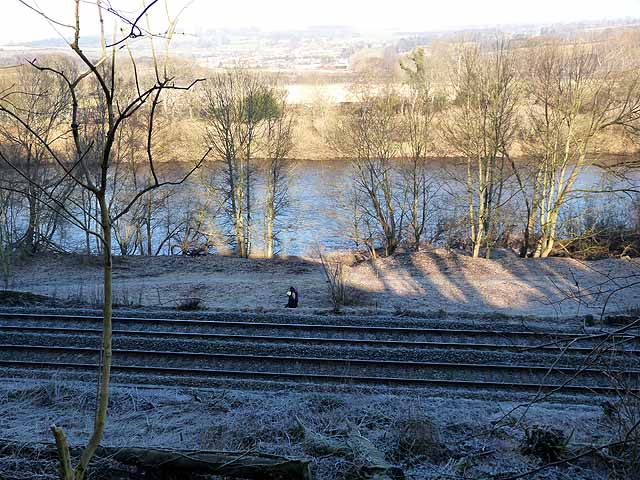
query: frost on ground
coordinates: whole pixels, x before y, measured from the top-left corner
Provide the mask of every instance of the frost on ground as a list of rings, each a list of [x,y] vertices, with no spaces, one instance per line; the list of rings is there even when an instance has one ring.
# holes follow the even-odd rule
[[[313,393],[164,390],[118,387],[113,389],[108,426],[103,446],[155,446],[184,449],[216,449],[267,452],[281,455],[312,458],[312,470],[318,479],[361,479],[348,456],[326,451],[303,432],[311,432],[337,442],[352,430],[369,439],[391,462],[402,467],[409,479],[489,479],[499,472],[513,475],[535,467],[543,461],[533,448],[530,455],[523,454],[523,440],[536,427],[558,430],[568,443],[561,455],[568,455],[587,445],[608,443],[616,435],[611,406],[545,403],[513,411],[516,403],[421,396]],[[0,386],[0,438],[25,443],[51,440],[49,427],[54,423],[65,429],[72,444],[81,445],[90,433],[94,390],[90,385],[30,380],[5,380]],[[574,462],[527,477],[533,479],[613,479],[603,455],[592,453]],[[3,454],[0,449],[0,478],[55,478],[55,462]]]
[[[372,261],[356,262],[352,255],[343,254],[351,305],[367,309],[464,312],[500,312],[512,315],[569,315],[598,314],[607,295],[592,295],[634,282],[640,272],[638,264],[631,260],[617,259],[583,262],[567,258],[521,259],[512,252],[496,250],[494,259],[472,259],[465,255],[442,249],[430,249],[419,253],[397,255]],[[331,308],[326,279],[316,258],[244,259],[212,255],[203,257],[116,257],[114,261],[114,290],[117,303],[161,307],[173,307],[184,299],[199,298],[208,308],[282,308],[286,303],[286,290],[292,285],[299,289],[302,309]],[[49,253],[27,259],[15,266],[12,288],[64,299],[76,299],[80,303],[98,303],[101,295],[102,274],[99,258]],[[630,288],[620,290],[609,299],[608,311],[636,309],[640,306],[640,283]],[[578,305],[566,296],[580,298],[589,305]]]

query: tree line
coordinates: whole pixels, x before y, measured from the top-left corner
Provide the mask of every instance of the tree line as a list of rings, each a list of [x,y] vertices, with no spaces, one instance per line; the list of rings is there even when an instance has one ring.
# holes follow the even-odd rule
[[[431,52],[419,47],[398,61],[399,76],[382,71],[361,73],[350,88],[353,102],[333,108],[324,127],[315,132],[333,153],[353,164],[351,188],[344,194],[351,206],[351,237],[356,248],[364,248],[372,255],[391,255],[400,247],[416,250],[439,237],[428,232],[450,230],[448,244],[468,249],[471,255],[490,257],[492,249],[513,244],[514,233],[506,226],[507,220],[518,223],[516,235],[520,256],[545,257],[557,251],[562,213],[580,191],[575,185],[583,172],[598,162],[602,140],[613,137],[635,140],[640,109],[640,93],[634,59],[607,45],[552,39],[534,40],[517,49],[504,39],[491,42],[462,42],[449,46],[444,63]],[[297,145],[300,119],[310,110],[287,103],[287,90],[278,76],[240,67],[207,73],[190,90],[166,88],[163,97],[126,112],[115,135],[108,136],[115,112],[97,79],[69,87],[71,76],[80,74],[81,64],[68,57],[49,57],[47,67],[26,64],[3,72],[0,111],[0,149],[3,177],[0,187],[0,241],[6,278],[12,255],[70,248],[53,240],[69,225],[85,233],[72,249],[101,254],[104,244],[93,232],[101,226],[99,199],[76,181],[73,164],[59,161],[72,148],[87,152],[80,163],[85,177],[103,182],[104,201],[115,214],[111,222],[112,241],[121,255],[196,254],[209,252],[214,245],[227,244],[240,258],[262,253],[269,258],[279,253],[279,236],[286,227],[281,221],[292,201],[288,188],[296,179],[292,154]],[[152,93],[141,90],[141,83],[158,77],[157,67],[126,66],[110,74],[107,61],[95,70],[111,77],[127,100]],[[435,175],[434,158],[449,157],[448,181],[456,185],[457,218],[443,222],[437,194],[443,180]],[[193,72],[176,63],[166,66],[167,73],[183,79]],[[102,148],[107,147],[111,169],[101,173]],[[147,188],[157,182],[159,173],[169,178],[162,189]],[[183,159],[196,157],[199,149],[208,153],[195,165]],[[255,236],[260,232],[263,252],[255,252]]]
[[[601,142],[608,138],[623,138],[635,144],[640,110],[640,94],[637,69],[620,51],[590,43],[545,39],[518,50],[502,39],[488,44],[469,42],[459,44],[450,54],[451,64],[445,74],[429,66],[431,59],[420,47],[401,61],[405,83],[370,84],[365,82],[356,89],[356,100],[337,121],[330,136],[335,150],[353,161],[357,237],[375,255],[376,250],[391,255],[402,243],[419,250],[428,220],[440,208],[432,192],[439,182],[433,176],[433,158],[446,153],[460,168],[450,170],[449,179],[460,186],[458,199],[466,211],[459,220],[466,225],[462,241],[473,257],[490,256],[493,248],[506,244],[505,208],[518,209],[514,216],[519,224],[519,254],[523,257],[548,257],[558,245],[561,215],[577,195],[595,194],[576,187],[578,180],[587,169],[594,166],[627,176],[634,163],[631,157],[609,166],[600,161]],[[637,229],[639,220],[629,211],[629,225]],[[631,175],[631,187],[624,192],[637,194]]]

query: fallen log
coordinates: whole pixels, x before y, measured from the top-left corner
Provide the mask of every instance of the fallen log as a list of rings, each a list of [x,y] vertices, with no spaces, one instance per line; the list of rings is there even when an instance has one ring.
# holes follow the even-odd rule
[[[236,452],[197,450],[178,450],[158,448],[135,448],[99,447],[95,456],[96,460],[110,459],[126,465],[163,473],[219,475],[250,480],[312,480],[309,460],[288,458],[275,455],[249,452]],[[0,455],[32,452],[57,458],[57,452],[54,445],[45,443],[22,444],[18,442],[0,439]],[[71,447],[71,454],[75,456],[81,453],[82,449],[77,447]]]
[[[308,460],[291,459],[275,455],[235,452],[197,451],[176,450],[149,448],[116,448],[102,447],[97,452],[100,457],[109,457],[121,463],[147,469],[152,468],[164,471],[196,473],[201,474],[213,474],[253,480],[308,480],[312,479]]]

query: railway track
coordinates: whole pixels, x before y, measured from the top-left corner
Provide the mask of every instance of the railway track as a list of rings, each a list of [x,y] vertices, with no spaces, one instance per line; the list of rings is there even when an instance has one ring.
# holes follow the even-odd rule
[[[606,337],[606,333],[596,334],[587,338],[579,334],[559,332],[514,331],[436,328],[347,325],[300,323],[288,323],[190,319],[131,317],[114,317],[113,322],[115,330],[117,326],[128,327],[132,326],[148,328],[150,332],[157,332],[156,328],[169,327],[180,329],[188,329],[188,331],[174,330],[170,333],[198,336],[213,329],[221,335],[233,335],[240,331],[249,332],[252,338],[260,335],[252,332],[278,331],[286,333],[286,338],[297,338],[331,339],[337,334],[343,339],[350,341],[371,339],[380,342],[391,337],[401,337],[405,343],[430,342],[421,339],[434,338],[439,342],[450,337],[463,340],[472,339],[475,345],[482,338],[490,338],[498,345],[509,345],[517,347],[537,347],[550,342],[559,345],[571,343],[597,342]],[[21,322],[12,326],[26,328],[25,322],[52,323],[56,325],[74,323],[80,324],[82,330],[86,330],[86,324],[98,324],[102,321],[101,317],[93,316],[0,313],[0,326],[6,326],[3,322],[14,320]],[[640,338],[628,335],[622,335],[613,339],[620,345],[634,345],[640,348]],[[312,338],[309,334],[319,335]],[[271,335],[261,335],[266,338]]]
[[[299,384],[306,387],[317,385],[354,386],[384,386],[404,388],[420,387],[463,388],[475,390],[490,390],[540,392],[558,391],[577,394],[604,394],[613,395],[619,392],[617,388],[602,386],[591,386],[571,384],[562,384],[484,381],[453,379],[417,378],[346,375],[312,374],[306,373],[302,374],[287,372],[241,371],[206,369],[196,369],[169,367],[150,367],[142,365],[114,365],[112,371],[114,375],[127,374],[126,383],[130,383],[129,375],[133,373],[133,379],[145,383],[151,381],[154,385],[219,387],[221,382],[227,380]],[[31,372],[42,371],[46,372],[75,371],[85,373],[95,373],[96,364],[70,363],[55,363],[20,361],[0,361],[0,366],[22,372],[26,370]]]
[[[523,391],[560,390],[570,393],[599,394],[615,393],[610,380],[613,376],[636,389],[640,385],[639,344],[634,336],[619,336],[609,344],[619,363],[605,370],[600,364],[559,365],[553,360],[560,351],[588,361],[593,344],[605,339],[587,339],[577,334],[546,332],[513,332],[460,329],[263,322],[137,318],[114,318],[114,337],[127,345],[151,345],[152,348],[115,348],[113,372],[116,378],[165,384],[218,385],[228,382],[267,382],[272,384],[376,386],[429,389],[433,387]],[[0,313],[0,364],[8,375],[30,373],[48,375],[53,371],[72,373],[95,373],[99,357],[97,346],[100,317],[68,315],[16,314]],[[460,355],[473,354],[472,361],[416,360],[418,352],[444,352],[456,352]],[[212,346],[223,345],[242,353],[213,353],[209,351],[167,350],[163,345],[183,344],[191,348],[204,342]],[[522,364],[510,362],[509,354],[539,351],[550,361]],[[505,356],[497,363],[491,361],[490,353]],[[327,355],[308,355],[316,347]],[[265,353],[266,344],[275,349],[273,354]],[[65,345],[71,338],[79,345]],[[352,351],[362,354],[354,359]]]
[[[476,343],[446,341],[442,342],[428,341],[360,339],[362,338],[287,336],[239,334],[223,334],[200,332],[184,332],[170,331],[113,329],[113,335],[120,338],[173,340],[177,339],[220,342],[274,343],[279,344],[363,346],[385,348],[441,349],[490,351],[531,352],[537,351],[548,352],[582,353],[587,354],[594,350],[590,347],[568,346],[569,340],[563,339],[535,345],[520,344]],[[36,335],[74,335],[99,336],[103,333],[99,328],[46,327],[12,325],[0,325],[0,333],[16,333]],[[622,337],[616,341],[615,346],[623,350],[626,355],[640,355],[640,349],[629,349],[627,345],[634,337]]]

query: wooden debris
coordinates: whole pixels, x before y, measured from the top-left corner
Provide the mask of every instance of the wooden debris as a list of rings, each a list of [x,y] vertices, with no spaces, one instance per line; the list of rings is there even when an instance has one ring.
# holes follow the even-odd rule
[[[236,452],[164,449],[160,448],[134,448],[100,447],[96,453],[95,460],[108,459],[145,470],[152,470],[156,472],[182,474],[210,474],[253,480],[312,480],[309,461],[305,459],[293,459],[274,455],[249,452]],[[0,439],[0,453],[21,453],[37,452],[41,455],[45,454],[53,458],[57,457],[57,450],[54,445],[41,443],[24,445],[14,441]],[[81,453],[82,449],[71,447],[71,454],[75,456]]]

